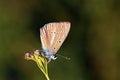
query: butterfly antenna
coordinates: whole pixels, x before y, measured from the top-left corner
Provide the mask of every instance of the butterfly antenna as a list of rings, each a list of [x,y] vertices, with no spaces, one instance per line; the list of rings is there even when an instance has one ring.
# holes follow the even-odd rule
[[[70,60],[70,58],[59,54],[56,55],[59,56],[67,60]]]

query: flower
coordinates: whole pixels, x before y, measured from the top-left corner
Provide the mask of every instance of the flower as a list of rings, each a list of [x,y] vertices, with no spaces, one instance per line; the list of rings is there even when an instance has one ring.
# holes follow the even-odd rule
[[[40,50],[36,50],[36,52],[35,50],[33,54],[27,53],[25,55],[25,59],[28,60],[32,60],[36,62],[39,68],[43,73],[45,76],[47,80],[51,80],[50,79],[48,75],[48,65],[47,67],[48,63],[48,60]]]

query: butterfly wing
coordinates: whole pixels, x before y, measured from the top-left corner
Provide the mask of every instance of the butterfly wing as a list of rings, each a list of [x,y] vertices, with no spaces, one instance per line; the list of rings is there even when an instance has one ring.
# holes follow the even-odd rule
[[[49,45],[50,41],[50,36],[52,36],[48,34],[51,34],[49,32],[49,28],[48,30],[47,24],[45,25],[41,28],[40,29],[40,35],[42,46],[43,51],[44,50],[48,50],[50,46],[50,43]]]
[[[50,52],[54,54],[57,52],[64,41],[67,36],[70,29],[70,22],[53,22],[55,23],[50,23],[46,24],[43,28],[40,29],[40,32],[41,36],[40,34],[42,44],[42,48],[49,51]]]
[[[70,23],[68,22],[62,22],[54,24],[53,23],[53,27],[51,28],[55,28],[55,32],[54,30],[52,34],[53,36],[50,43],[51,43],[50,46],[50,51],[55,54],[59,49],[67,36],[70,29]]]

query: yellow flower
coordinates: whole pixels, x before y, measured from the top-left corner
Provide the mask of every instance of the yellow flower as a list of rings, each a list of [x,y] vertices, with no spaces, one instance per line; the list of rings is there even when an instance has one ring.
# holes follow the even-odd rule
[[[48,75],[48,69],[47,64],[48,66],[48,61],[46,57],[45,57],[43,53],[40,52],[40,50],[36,50],[36,52],[35,50],[33,55],[29,53],[26,53],[25,55],[25,59],[28,60],[32,60],[36,62],[39,68],[43,73],[45,76],[47,80],[51,80],[50,79]]]

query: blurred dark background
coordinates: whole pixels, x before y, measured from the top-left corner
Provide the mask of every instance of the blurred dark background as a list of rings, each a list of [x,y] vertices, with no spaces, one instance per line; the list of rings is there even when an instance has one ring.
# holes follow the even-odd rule
[[[63,21],[71,21],[71,30],[67,38],[62,46],[58,52],[58,53],[63,55],[68,56],[72,59],[69,61],[59,57],[58,59],[49,63],[49,73],[51,80],[120,80],[120,65],[119,61],[120,61],[119,57],[120,51],[120,0],[0,0],[0,80],[46,80],[44,76],[37,66],[33,61],[26,61],[24,58],[24,54],[27,52],[32,52],[37,49],[41,49],[41,43],[39,37],[39,28],[45,24],[50,22]]]

